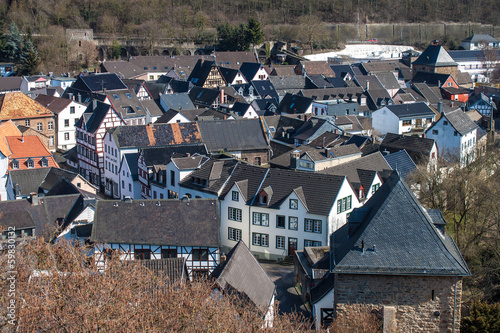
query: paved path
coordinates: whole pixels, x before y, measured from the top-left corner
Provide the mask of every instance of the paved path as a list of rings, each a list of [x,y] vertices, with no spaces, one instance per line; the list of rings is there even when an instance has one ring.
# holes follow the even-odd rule
[[[280,312],[285,313],[290,313],[294,311],[298,311],[308,318],[310,316],[309,312],[305,307],[294,285],[293,266],[285,266],[278,263],[260,263],[270,278],[275,282],[277,289],[277,293],[276,300],[280,302],[279,307]]]

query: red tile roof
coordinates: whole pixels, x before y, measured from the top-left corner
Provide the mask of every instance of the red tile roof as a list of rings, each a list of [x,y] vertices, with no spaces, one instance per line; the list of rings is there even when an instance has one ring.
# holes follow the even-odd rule
[[[0,122],[0,152],[5,156],[9,157],[12,153],[12,152],[9,147],[8,143],[6,139],[7,136],[17,136],[22,134],[13,122],[9,120],[10,121],[6,121]]]
[[[25,136],[12,136],[6,137],[9,147],[12,153],[9,159],[11,162],[14,158],[19,161],[19,169],[26,169],[28,168],[26,160],[31,157],[34,161],[34,168],[41,168],[42,166],[41,160],[44,156],[48,161],[48,167],[55,167],[59,168],[51,153],[38,136],[32,135]],[[12,163],[10,163],[9,170],[12,170]]]

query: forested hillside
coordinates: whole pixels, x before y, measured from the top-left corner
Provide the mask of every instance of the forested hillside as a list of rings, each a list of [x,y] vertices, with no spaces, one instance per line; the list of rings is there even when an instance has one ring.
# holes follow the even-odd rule
[[[264,26],[284,24],[294,25],[304,23],[304,17],[310,22],[341,23],[395,23],[404,22],[413,23],[436,22],[475,22],[499,25],[500,2],[496,0],[444,0],[356,0],[350,1],[328,0],[311,0],[305,1],[283,0],[161,0],[4,0],[0,3],[0,17],[7,24],[14,21],[22,31],[43,34],[49,26],[60,26],[64,28],[93,28],[96,34],[116,34],[124,36],[150,32],[154,32],[169,36],[182,33],[184,29],[195,29],[201,33],[205,30],[228,22],[232,24],[246,22],[249,17],[254,17]]]

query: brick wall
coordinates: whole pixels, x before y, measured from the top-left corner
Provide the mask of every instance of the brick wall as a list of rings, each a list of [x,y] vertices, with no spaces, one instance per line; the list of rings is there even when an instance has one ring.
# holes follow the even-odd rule
[[[337,274],[335,282],[334,295],[335,308],[338,313],[344,313],[357,304],[363,304],[380,311],[383,307],[395,307],[396,332],[452,332],[454,307],[455,287],[456,277],[408,276],[368,275]],[[455,313],[455,330],[459,332],[460,318],[460,308],[462,292],[462,282],[459,278],[457,285]]]
[[[256,157],[260,157],[261,165],[267,164],[269,160],[268,155],[269,157],[269,151],[267,150],[251,150],[253,151],[243,152],[241,154],[241,158],[244,159],[250,163],[253,164],[257,165],[255,159]]]

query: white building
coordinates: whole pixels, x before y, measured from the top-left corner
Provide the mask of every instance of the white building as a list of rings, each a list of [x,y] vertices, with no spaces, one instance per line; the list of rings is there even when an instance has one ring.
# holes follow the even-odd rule
[[[410,104],[390,105],[385,106],[377,110],[372,113],[372,126],[374,130],[379,132],[379,134],[385,134],[389,132],[394,133],[401,134],[416,131],[423,131],[429,127],[435,119],[436,113],[424,102]]]
[[[73,148],[76,144],[76,134],[75,125],[85,111],[87,107],[86,105],[72,100],[44,95],[39,95],[34,99],[47,108],[55,114],[56,118],[56,136],[57,148],[65,150]]]
[[[469,116],[460,109],[458,109],[442,114],[441,118],[426,131],[426,137],[435,140],[441,156],[448,160],[456,158],[460,162],[461,166],[465,166],[475,160],[477,131],[478,127],[469,117]]]
[[[461,41],[461,46],[466,50],[479,50],[489,48],[498,48],[500,45],[500,41],[493,37],[488,34],[476,34]]]

